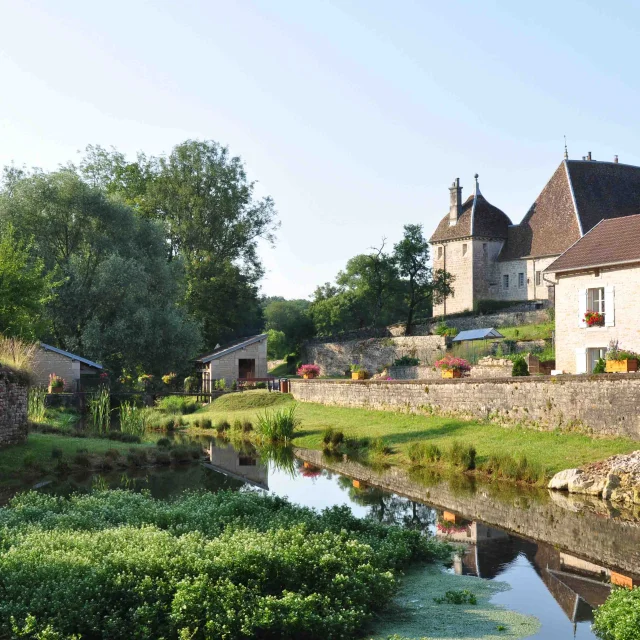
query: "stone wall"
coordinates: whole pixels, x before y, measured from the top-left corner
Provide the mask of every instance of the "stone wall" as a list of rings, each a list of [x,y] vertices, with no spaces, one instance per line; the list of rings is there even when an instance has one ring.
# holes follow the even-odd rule
[[[320,365],[321,375],[343,375],[352,363],[360,364],[371,373],[375,373],[379,370],[391,366],[395,360],[405,355],[418,358],[422,365],[430,365],[443,356],[446,349],[446,338],[439,336],[404,336],[391,338],[375,338],[329,343],[309,343],[304,347],[303,362]]]
[[[420,380],[437,379],[441,378],[441,372],[432,366],[401,366],[397,367],[388,367],[388,373],[391,378],[395,380]]]
[[[291,392],[297,400],[350,407],[422,413],[493,421],[498,423],[545,430],[562,429],[578,430],[601,436],[624,436],[640,440],[640,374],[603,374],[597,376],[527,377],[496,379],[427,380],[428,384],[417,381],[403,381],[291,380]]]
[[[54,373],[65,380],[65,390],[72,391],[76,390],[77,382],[80,378],[80,362],[52,351],[40,347],[36,352],[34,360],[33,370],[34,382],[35,386],[48,386],[50,374]]]
[[[482,378],[486,379],[499,378],[507,378],[511,377],[513,365],[511,360],[500,358],[496,358],[489,356],[479,360],[477,364],[472,366],[470,373],[470,378]]]
[[[0,446],[22,442],[26,439],[27,431],[27,396],[28,388],[25,382],[17,375],[7,369],[0,369]]]

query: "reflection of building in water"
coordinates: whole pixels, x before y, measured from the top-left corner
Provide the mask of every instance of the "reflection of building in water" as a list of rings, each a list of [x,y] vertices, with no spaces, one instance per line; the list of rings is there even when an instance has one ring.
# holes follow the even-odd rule
[[[574,623],[593,620],[593,609],[604,603],[611,590],[611,584],[638,584],[638,577],[624,576],[606,568],[559,551],[550,545],[526,540],[476,521],[465,520],[445,511],[440,519],[441,524],[436,534],[453,541],[467,543],[466,549],[453,560],[455,574],[476,576],[487,579],[497,578],[520,555],[525,556],[568,618]]]
[[[211,441],[209,447],[209,457],[210,461],[206,466],[216,471],[237,479],[242,480],[252,485],[262,489],[268,490],[268,467],[260,461],[258,454],[254,450],[242,452],[236,451],[232,445],[217,446],[215,442]]]

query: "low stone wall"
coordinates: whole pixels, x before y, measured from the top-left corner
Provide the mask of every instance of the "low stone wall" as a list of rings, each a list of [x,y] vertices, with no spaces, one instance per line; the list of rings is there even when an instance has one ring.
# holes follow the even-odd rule
[[[390,377],[395,380],[424,380],[441,378],[441,372],[432,366],[404,366],[392,367],[387,368]]]
[[[22,442],[26,439],[27,431],[27,398],[28,388],[25,382],[21,380],[19,376],[6,369],[0,369],[0,446]]]
[[[528,377],[493,379],[427,380],[428,384],[418,381],[403,381],[291,380],[291,392],[297,400],[339,406],[422,413],[477,419],[544,430],[560,428],[582,431],[601,436],[624,436],[640,440],[640,374],[630,373],[593,376]]]
[[[410,336],[391,338],[372,338],[364,340],[353,340],[344,342],[324,343],[310,343],[304,346],[303,361],[320,365],[321,375],[343,375],[352,363],[360,364],[372,374],[383,368],[387,368],[392,365],[395,360],[405,355],[418,358],[422,365],[430,365],[443,356],[446,349],[446,339],[441,336]]]
[[[472,366],[470,373],[470,378],[481,378],[485,379],[502,378],[508,378],[512,377],[513,362],[509,359],[499,358],[488,356],[479,360],[477,364]]]

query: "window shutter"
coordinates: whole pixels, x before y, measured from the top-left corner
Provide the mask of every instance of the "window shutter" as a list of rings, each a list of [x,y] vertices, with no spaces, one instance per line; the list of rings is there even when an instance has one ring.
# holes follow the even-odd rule
[[[579,311],[578,326],[582,328],[586,327],[585,315],[587,311],[587,289],[581,289],[578,293],[578,309]]]
[[[614,286],[605,287],[605,326],[615,326],[615,303]]]
[[[576,374],[580,374],[587,373],[587,348],[576,348]]]

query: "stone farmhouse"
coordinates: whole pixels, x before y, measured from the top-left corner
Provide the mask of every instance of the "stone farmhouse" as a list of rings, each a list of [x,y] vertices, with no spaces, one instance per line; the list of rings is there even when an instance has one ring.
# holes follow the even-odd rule
[[[604,219],[615,219],[637,214],[640,210],[640,167],[619,163],[616,155],[613,162],[595,161],[590,153],[581,160],[569,160],[565,151],[565,157],[519,224],[513,224],[509,216],[491,203],[481,194],[476,173],[474,191],[463,203],[461,181],[456,180],[450,188],[450,211],[441,221],[430,239],[432,247],[434,268],[446,270],[455,276],[454,294],[434,307],[434,316],[452,314],[475,309],[480,300],[519,301],[537,301],[542,306],[553,303],[555,282],[548,268],[557,258]]]
[[[618,342],[619,349],[640,352],[640,214],[622,218],[601,220],[547,268],[547,273],[555,275],[556,343],[556,368],[566,373],[591,373],[598,359],[603,358],[611,341]],[[589,311],[601,314],[602,320],[589,327],[584,315]]]

